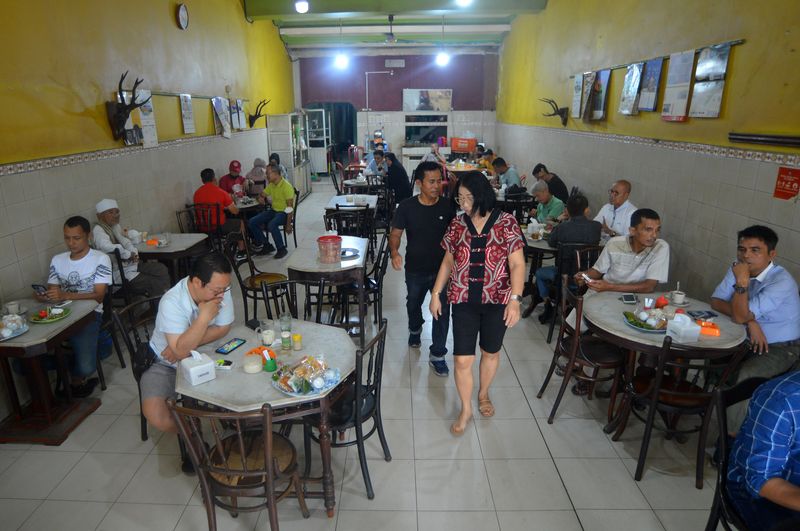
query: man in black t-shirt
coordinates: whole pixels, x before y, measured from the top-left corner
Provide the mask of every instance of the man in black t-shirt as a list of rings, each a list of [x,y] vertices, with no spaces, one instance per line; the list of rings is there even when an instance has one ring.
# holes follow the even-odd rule
[[[407,231],[407,243],[405,257],[405,277],[407,289],[407,310],[409,325],[409,347],[420,348],[422,329],[425,321],[422,315],[422,305],[428,292],[432,290],[444,253],[441,242],[451,220],[455,217],[455,210],[448,199],[441,197],[442,167],[434,161],[420,163],[414,174],[421,194],[401,201],[395,213],[389,238],[392,267],[399,271],[403,264],[403,257],[398,253],[403,232]],[[441,318],[433,320],[429,363],[438,376],[448,376],[449,370],[444,358],[447,352],[446,343],[449,326],[449,306],[446,301],[446,294],[444,289],[440,295],[443,309]]]
[[[546,166],[539,162],[533,169],[532,174],[537,180],[544,180],[548,185],[549,190],[551,194],[561,200],[565,205],[568,202],[569,194],[568,190],[565,184],[558,175],[549,172]]]

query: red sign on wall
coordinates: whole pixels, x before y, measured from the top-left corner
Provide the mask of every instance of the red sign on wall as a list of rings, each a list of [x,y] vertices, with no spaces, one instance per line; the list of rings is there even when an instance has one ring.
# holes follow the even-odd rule
[[[780,167],[777,178],[775,189],[773,194],[775,198],[786,199],[790,199],[798,195],[800,191],[800,169],[796,168]]]

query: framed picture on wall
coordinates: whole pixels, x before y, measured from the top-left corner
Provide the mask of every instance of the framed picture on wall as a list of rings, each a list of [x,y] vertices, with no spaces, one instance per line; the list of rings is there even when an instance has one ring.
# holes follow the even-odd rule
[[[452,89],[403,89],[403,111],[407,112],[416,111],[433,111],[448,112],[452,110]]]
[[[689,117],[714,118],[719,116],[725,81],[724,82],[730,50],[730,45],[717,45],[702,49],[699,54],[695,75],[695,83],[693,87],[691,106]]]
[[[657,102],[659,86],[663,63],[663,58],[657,58],[645,62],[644,69],[642,75],[641,89],[639,97],[638,110],[651,112],[657,110]]]
[[[644,63],[636,63],[628,65],[621,94],[619,109],[620,113],[626,115],[634,115],[638,114],[638,106],[641,84],[641,78],[644,67]]]

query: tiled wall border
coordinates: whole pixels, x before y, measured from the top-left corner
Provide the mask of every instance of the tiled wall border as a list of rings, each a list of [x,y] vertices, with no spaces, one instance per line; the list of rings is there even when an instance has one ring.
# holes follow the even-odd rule
[[[206,136],[183,138],[160,142],[157,147],[145,149],[142,145],[109,149],[50,158],[46,158],[0,165],[0,177],[30,172],[49,168],[72,165],[124,156],[146,151],[171,149],[178,148],[193,144],[202,144],[220,140],[228,140],[220,135],[206,135]],[[251,129],[244,131],[237,131],[232,133],[233,137],[251,134],[264,134],[264,129]]]
[[[627,144],[633,144],[657,147],[673,150],[714,156],[780,164],[788,166],[800,167],[800,154],[791,154],[776,152],[754,150],[706,144],[664,140],[652,138],[585,131],[580,131],[572,129],[561,129],[503,122],[507,125],[522,125],[536,129],[545,130],[549,133],[555,133],[563,135],[588,137]]]

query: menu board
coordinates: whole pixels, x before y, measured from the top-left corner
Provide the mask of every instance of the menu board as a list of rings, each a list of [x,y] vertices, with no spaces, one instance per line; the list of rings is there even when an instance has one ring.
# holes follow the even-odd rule
[[[638,114],[638,105],[640,92],[642,71],[644,67],[644,63],[636,63],[628,65],[621,94],[619,109],[620,113],[626,115],[633,115]]]
[[[662,110],[662,119],[666,121],[686,121],[691,81],[694,64],[695,50],[689,50],[684,52],[671,54],[667,78],[667,83]]]
[[[709,46],[701,50],[698,59],[695,75],[695,83],[693,89],[690,113],[690,117],[715,118],[719,116],[725,81],[724,82],[730,50],[730,45]]]

